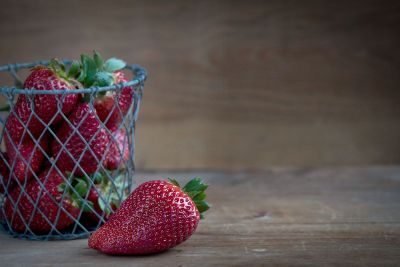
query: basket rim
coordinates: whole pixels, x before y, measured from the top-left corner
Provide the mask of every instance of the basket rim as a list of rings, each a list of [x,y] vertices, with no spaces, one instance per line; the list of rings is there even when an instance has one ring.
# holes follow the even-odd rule
[[[28,89],[30,88],[23,89],[15,87],[0,86],[0,94],[9,94],[13,95],[15,94],[34,95],[39,94],[43,95],[64,94],[80,94],[84,93],[89,94],[94,94],[99,92],[119,90],[125,87],[130,86],[136,87],[136,86],[144,84],[147,78],[148,74],[146,69],[136,64],[128,64],[124,69],[131,70],[135,77],[128,82],[111,85],[112,86],[81,88],[83,89],[66,90],[54,89],[48,90]],[[43,65],[48,66],[50,63],[50,61],[36,61],[29,63],[21,63],[9,64],[0,66],[0,72],[9,72],[14,73],[21,69],[25,69],[34,67],[38,65]],[[72,63],[72,60],[61,60],[63,63],[68,65]]]

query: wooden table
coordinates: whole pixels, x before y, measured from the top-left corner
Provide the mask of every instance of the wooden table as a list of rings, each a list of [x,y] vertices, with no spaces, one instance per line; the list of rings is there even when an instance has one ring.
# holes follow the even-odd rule
[[[130,257],[107,256],[87,248],[87,240],[41,242],[13,239],[1,233],[0,237],[0,266],[9,266],[13,264],[23,266],[185,266],[400,266],[400,167],[347,167],[345,168],[289,168],[274,169],[264,172],[246,172],[224,173],[211,172],[183,173],[141,173],[136,176],[139,181],[163,177],[172,177],[183,178],[197,176],[203,176],[211,185],[209,191],[209,200],[213,206],[193,237],[183,244],[164,253],[152,256]]]

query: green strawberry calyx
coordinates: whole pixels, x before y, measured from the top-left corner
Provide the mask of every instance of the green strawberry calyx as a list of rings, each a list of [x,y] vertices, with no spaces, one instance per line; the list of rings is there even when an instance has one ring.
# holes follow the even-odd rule
[[[63,193],[66,192],[68,197],[71,201],[71,203],[74,207],[79,208],[86,212],[86,211],[90,211],[94,209],[94,205],[91,201],[87,200],[85,200],[86,196],[86,192],[88,192],[88,186],[87,182],[83,179],[79,178],[75,178],[69,174],[68,183],[67,182],[62,183],[57,187],[58,191]]]
[[[84,88],[96,87],[102,87],[114,85],[116,81],[116,77],[114,72],[121,70],[126,67],[126,63],[123,60],[115,58],[111,58],[105,61],[100,54],[95,50],[93,52],[93,58],[85,54],[81,55],[80,61],[73,61],[68,72],[68,76],[72,77],[82,84]],[[87,103],[90,102],[90,94],[85,94],[83,101]],[[104,91],[97,94],[100,98],[108,92]]]
[[[200,214],[200,218],[204,220],[204,214],[202,214],[210,208],[210,204],[205,201],[206,196],[205,191],[208,187],[208,185],[203,182],[200,177],[196,177],[188,182],[184,187],[181,187],[177,180],[176,179],[168,178],[169,182],[174,185],[182,189],[182,191],[186,193],[193,201],[197,208]]]
[[[128,196],[130,192],[129,190],[129,186],[125,178],[125,174],[121,171],[117,171],[108,175],[99,173],[95,179],[100,184],[97,184],[99,193],[101,193],[102,197],[99,196],[98,200],[99,208],[103,211],[109,216],[114,210],[119,208],[122,203]],[[109,177],[114,177],[112,182]]]
[[[108,173],[110,174],[101,173],[97,173],[91,176],[90,179],[83,177],[76,177],[69,174],[68,183],[63,183],[58,186],[58,192],[67,192],[67,194],[71,200],[73,206],[83,210],[85,212],[90,212],[94,210],[95,203],[88,199],[91,190],[94,188],[98,195],[97,203],[101,210],[107,215],[111,214],[114,210],[118,208],[127,197],[129,193],[129,189],[128,185],[124,180],[124,174],[120,173]],[[112,182],[109,177],[115,177]]]
[[[105,86],[109,86],[115,83],[115,77],[114,72],[121,70],[126,67],[126,63],[123,60],[115,58],[111,58],[105,61],[98,52],[94,50],[93,53],[93,57],[83,54],[82,53],[80,62],[76,61],[71,64],[70,73],[86,88],[94,86],[104,87]]]
[[[74,85],[75,88],[83,88],[83,86],[80,82],[76,80],[75,76],[73,74],[74,68],[74,64],[72,64],[68,71],[64,63],[57,59],[58,58],[54,58],[50,60],[49,67],[53,72],[56,76],[64,80],[68,83]],[[39,68],[44,67],[42,66],[37,66],[36,69]]]

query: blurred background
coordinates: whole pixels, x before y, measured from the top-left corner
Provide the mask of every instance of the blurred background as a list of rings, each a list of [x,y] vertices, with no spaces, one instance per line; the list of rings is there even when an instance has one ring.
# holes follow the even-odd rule
[[[0,64],[55,58],[78,58],[82,52],[89,53],[95,48],[106,57],[115,56],[146,67],[149,73],[137,126],[136,166],[140,170],[238,170],[263,169],[273,166],[286,166],[400,164],[400,1],[137,1],[82,1],[0,0]]]

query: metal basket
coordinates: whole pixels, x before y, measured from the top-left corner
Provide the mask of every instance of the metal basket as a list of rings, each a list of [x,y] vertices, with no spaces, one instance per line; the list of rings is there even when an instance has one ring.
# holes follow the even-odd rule
[[[128,65],[125,69],[133,72],[133,79],[127,82],[110,86],[68,90],[55,90],[19,89],[15,87],[0,87],[0,97],[10,106],[9,110],[0,112],[0,140],[1,146],[0,161],[1,165],[0,188],[4,188],[0,194],[0,219],[4,230],[14,237],[37,240],[70,239],[84,238],[99,227],[117,207],[114,203],[121,203],[131,191],[134,184],[133,176],[135,168],[134,161],[135,145],[134,141],[135,127],[144,83],[147,77],[146,70],[137,65]],[[96,119],[100,125],[94,135],[106,134],[109,138],[103,154],[98,157],[92,145],[96,137],[88,139],[80,129],[83,122],[75,123],[69,120],[70,114],[63,114],[63,102],[69,95],[75,95],[80,99],[85,98],[91,111],[95,110],[95,101],[106,92],[113,94],[115,101],[109,116],[103,121],[93,112]],[[35,99],[44,95],[52,95],[57,102],[57,111],[49,122],[44,121],[35,113]],[[38,65],[48,65],[49,61],[39,61],[31,63],[0,66],[0,72],[8,72],[17,82],[19,70],[32,68]],[[12,113],[25,128],[20,141],[11,141],[11,127],[6,128],[6,123]],[[24,97],[31,110],[28,120],[24,122],[15,115],[16,99]],[[125,114],[120,109],[118,102],[122,90],[129,87],[133,90],[130,108]],[[81,140],[83,145],[80,157],[71,154],[66,144],[77,138]],[[118,152],[120,157],[112,170],[106,168],[104,163],[109,157],[110,148]],[[67,171],[59,166],[63,164],[60,160],[64,152],[75,164],[72,170]],[[91,156],[96,162],[96,170],[88,174],[83,167],[84,160]],[[120,120],[116,129],[110,129],[105,124],[115,111]],[[57,134],[61,127],[70,127],[71,133],[62,142]],[[39,123],[43,128],[39,133],[30,131],[32,122]],[[55,154],[52,150],[54,141],[61,145],[61,152]],[[122,145],[116,134],[117,130],[124,133]],[[91,193],[98,196],[98,204],[91,200]],[[72,61],[64,60],[64,64],[69,65]],[[29,142],[29,154],[25,151]],[[59,181],[51,177],[61,177]],[[101,213],[97,207],[101,205]],[[81,190],[86,192],[83,196]],[[99,176],[101,181],[98,185]]]

